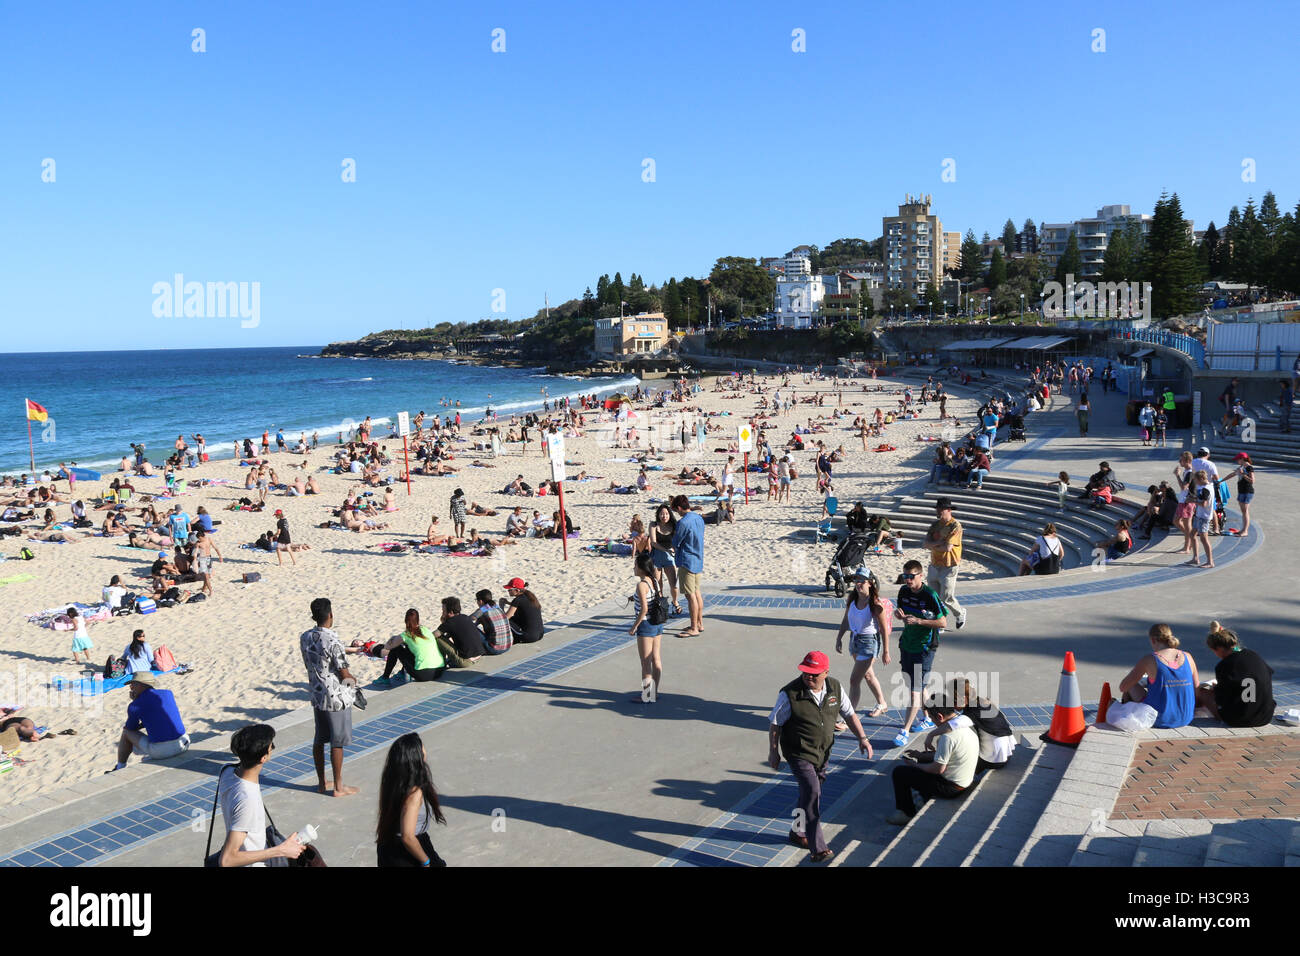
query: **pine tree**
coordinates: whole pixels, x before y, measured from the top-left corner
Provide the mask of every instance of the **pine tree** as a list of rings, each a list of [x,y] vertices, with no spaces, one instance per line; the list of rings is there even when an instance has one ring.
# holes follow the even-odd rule
[[[982,256],[981,247],[972,230],[968,229],[961,245],[960,254],[960,273],[961,277],[971,283],[979,283],[982,278]]]
[[[684,313],[678,285],[675,278],[669,280],[663,291],[662,298],[665,317],[670,328],[674,328],[683,324]]]
[[[609,291],[609,276],[606,274],[599,277],[596,288],[596,296],[598,307],[609,303],[610,296]]]
[[[1238,263],[1236,253],[1236,247],[1240,237],[1240,228],[1241,218],[1239,209],[1234,205],[1230,210],[1227,222],[1221,236],[1221,242],[1224,246],[1221,256],[1222,266],[1225,277],[1232,281],[1239,281]]]
[[[1240,279],[1252,286],[1263,284],[1263,280],[1267,251],[1267,238],[1263,224],[1258,218],[1252,197],[1242,213],[1234,245],[1234,262]]]
[[[1082,262],[1077,239],[1077,234],[1072,231],[1068,237],[1066,247],[1057,264],[1054,278],[1058,284],[1065,285],[1066,277],[1072,275],[1077,281],[1081,271]],[[1066,290],[1068,295],[1073,290]]]
[[[1196,254],[1188,234],[1188,225],[1183,216],[1178,194],[1163,194],[1156,204],[1150,231],[1144,251],[1141,267],[1145,280],[1151,283],[1152,308],[1153,314],[1164,317],[1180,315],[1190,312],[1195,306],[1194,288],[1198,274]]]
[[[1006,262],[1001,250],[995,247],[992,254],[987,286],[992,291],[996,290],[998,286],[1005,282],[1007,275]]]
[[[1263,246],[1261,258],[1261,284],[1274,288],[1281,288],[1277,280],[1280,279],[1279,270],[1279,250],[1283,238],[1282,227],[1282,217],[1279,211],[1276,197],[1272,191],[1267,191],[1262,199],[1259,212],[1259,220],[1263,230]]]
[[[1016,250],[1016,241],[1017,231],[1014,223],[1009,217],[1005,222],[1001,237],[1005,253],[1009,255]]]
[[[1128,280],[1131,260],[1127,237],[1123,231],[1118,230],[1109,237],[1106,251],[1104,255],[1102,273],[1101,277],[1103,282],[1123,282]]]

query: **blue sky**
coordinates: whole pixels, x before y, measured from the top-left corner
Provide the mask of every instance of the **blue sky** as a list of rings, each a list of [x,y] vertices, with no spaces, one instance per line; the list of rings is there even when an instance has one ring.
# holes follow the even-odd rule
[[[1004,220],[1066,221],[1123,201],[1148,213],[1162,189],[1177,190],[1197,228],[1272,188],[1285,210],[1300,201],[1300,133],[1290,72],[1300,13],[1284,4],[1254,8],[1206,3],[937,5],[893,4],[487,4],[469,9],[419,3],[164,3],[0,6],[0,130],[0,288],[6,329],[35,328],[35,338],[6,337],[4,349],[249,347],[326,343],[382,328],[492,317],[494,289],[504,289],[508,318],[578,295],[603,272],[641,273],[648,282],[706,273],[718,255],[780,255],[793,246],[851,236],[873,239],[905,193],[931,193],[946,229],[998,232]],[[260,283],[259,324],[249,329],[230,317],[155,317],[153,287],[180,272],[187,281]],[[356,183],[341,182],[343,160],[356,160]],[[1242,182],[1242,159],[1255,160],[1257,182]],[[192,52],[192,29],[205,30],[206,53]],[[491,52],[493,29],[505,29],[505,53]],[[805,30],[806,52],[792,52],[792,30]],[[946,158],[956,160],[956,182],[940,181]],[[1105,53],[1092,52],[1095,28],[1105,29]],[[55,182],[41,182],[44,159],[54,159]],[[655,182],[642,181],[643,159],[655,160]]]

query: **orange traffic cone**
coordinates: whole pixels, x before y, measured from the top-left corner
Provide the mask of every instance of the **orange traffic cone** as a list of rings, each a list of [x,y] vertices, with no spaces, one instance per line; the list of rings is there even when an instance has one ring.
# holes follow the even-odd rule
[[[1097,712],[1096,723],[1100,724],[1105,722],[1109,705],[1113,699],[1109,682],[1105,682],[1103,686]]]
[[[1077,746],[1086,729],[1076,673],[1074,657],[1072,652],[1066,652],[1052,721],[1049,730],[1041,739],[1072,747]]]

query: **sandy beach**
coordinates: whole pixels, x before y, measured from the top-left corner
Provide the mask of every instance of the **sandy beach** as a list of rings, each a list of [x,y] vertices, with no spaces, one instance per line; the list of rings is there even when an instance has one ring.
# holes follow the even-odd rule
[[[389,528],[364,534],[319,528],[360,480],[327,471],[337,435],[323,436],[306,469],[321,483],[321,496],[291,497],[273,491],[262,513],[226,511],[226,506],[244,496],[245,469],[229,456],[183,472],[183,478],[229,479],[230,485],[200,488],[177,499],[192,518],[201,504],[221,523],[215,539],[225,561],[214,563],[214,594],[206,602],[106,620],[89,626],[93,663],[121,653],[138,627],[155,650],[165,644],[193,672],[163,677],[159,683],[175,692],[188,732],[195,741],[309,705],[297,637],[310,626],[308,604],[317,595],[331,598],[341,638],[385,639],[399,632],[408,606],[436,621],[440,598],[454,594],[469,606],[480,587],[501,595],[505,580],[522,576],[540,600],[546,621],[570,620],[584,609],[634,588],[629,558],[584,554],[583,546],[623,536],[634,513],[650,520],[656,499],[707,490],[677,486],[672,480],[685,463],[720,472],[737,427],[756,411],[758,395],[715,390],[715,379],[705,378],[700,392],[685,404],[716,415],[703,453],[668,451],[646,494],[603,494],[611,481],[632,485],[638,470],[625,449],[610,448],[613,426],[590,413],[584,437],[565,439],[571,479],[581,469],[602,479],[565,485],[566,504],[581,537],[570,541],[567,563],[559,540],[521,539],[487,557],[383,553],[376,544],[424,537],[432,515],[450,532],[449,502],[453,489],[462,487],[468,500],[499,511],[496,517],[469,517],[469,526],[499,538],[514,504],[549,515],[557,506],[555,499],[507,497],[500,490],[519,473],[535,487],[551,473],[535,437],[524,456],[516,450],[472,468],[472,437],[453,463],[463,468],[456,476],[413,478],[411,495],[397,485],[398,512],[382,516]],[[14,802],[99,776],[109,769],[129,698],[123,689],[88,697],[51,691],[52,677],[81,675],[71,656],[71,633],[28,624],[27,616],[69,602],[96,603],[113,573],[129,588],[140,588],[156,552],[129,549],[122,538],[85,538],[69,545],[8,539],[1,576],[33,575],[1,587],[0,705],[13,706],[53,733],[73,728],[77,734],[22,746],[13,770],[0,778],[7,799]],[[835,545],[813,542],[812,527],[821,507],[813,467],[817,438],[846,453],[835,469],[835,491],[844,512],[855,502],[891,492],[927,471],[934,447],[916,436],[939,434],[938,405],[924,407],[920,418],[890,424],[883,440],[897,450],[865,453],[851,421],[858,415],[897,408],[901,385],[881,379],[885,392],[861,393],[863,379],[841,388],[847,418],[825,422],[826,433],[809,436],[807,449],[790,455],[799,472],[788,504],[766,502],[766,479],[752,472],[749,485],[764,492],[737,510],[736,522],[707,528],[705,592],[710,581],[820,583]],[[800,404],[768,425],[772,448],[783,446],[794,426],[835,410],[835,386],[791,378],[799,399],[823,392],[824,405]],[[311,546],[280,568],[273,554],[240,548],[275,526],[274,509],[284,509],[296,542]],[[902,556],[872,557],[871,565],[889,585],[907,558],[925,556],[913,540]],[[667,424],[679,420],[684,406],[670,402],[662,413],[637,405],[642,439],[661,415]],[[358,656],[353,669],[365,686],[380,674],[383,663]],[[974,401],[950,396],[947,409],[969,424]],[[270,460],[283,479],[300,473],[285,466],[300,457],[273,453]],[[100,482],[78,484],[76,496],[90,501],[112,476]],[[401,439],[380,438],[397,459],[389,474],[401,471]],[[24,543],[37,554],[30,563],[13,559]],[[135,482],[138,489],[165,487],[157,477]],[[245,585],[240,578],[254,570],[262,580]],[[769,394],[781,381],[759,377]],[[671,621],[666,636],[686,625],[684,619]],[[55,514],[65,519],[70,506],[61,504]]]

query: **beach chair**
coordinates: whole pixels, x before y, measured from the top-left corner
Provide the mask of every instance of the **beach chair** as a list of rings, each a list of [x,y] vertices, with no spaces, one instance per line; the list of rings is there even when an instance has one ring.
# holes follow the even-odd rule
[[[827,495],[824,500],[824,509],[815,526],[815,542],[831,538],[832,526],[833,519],[838,509],[838,500],[835,496]]]

